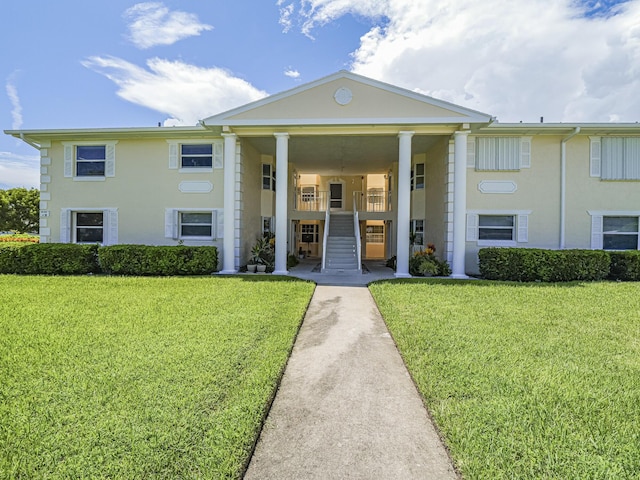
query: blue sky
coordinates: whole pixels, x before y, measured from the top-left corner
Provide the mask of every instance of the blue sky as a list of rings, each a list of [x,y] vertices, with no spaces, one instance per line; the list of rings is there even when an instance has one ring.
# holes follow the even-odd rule
[[[198,119],[345,69],[497,116],[500,121],[575,121],[640,121],[640,1],[510,0],[196,0],[145,2],[122,0],[25,0],[2,3],[2,18],[9,19],[0,31],[3,48],[0,76],[4,87],[0,96],[0,127],[4,129],[70,128],[172,125],[194,125]],[[37,151],[3,134],[0,138],[0,188],[38,185]]]

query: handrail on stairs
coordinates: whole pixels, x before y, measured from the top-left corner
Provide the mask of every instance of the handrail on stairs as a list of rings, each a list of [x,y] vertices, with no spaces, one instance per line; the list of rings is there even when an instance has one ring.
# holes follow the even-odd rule
[[[354,222],[354,230],[356,241],[357,262],[357,266],[358,272],[362,272],[361,249],[361,239],[359,223],[359,214],[358,209],[356,204],[356,200],[355,195],[353,200]]]
[[[327,204],[325,216],[325,220],[323,236],[323,244],[322,261],[322,265],[321,270],[323,273],[326,268],[327,246],[329,229],[330,227],[330,202],[327,202]]]

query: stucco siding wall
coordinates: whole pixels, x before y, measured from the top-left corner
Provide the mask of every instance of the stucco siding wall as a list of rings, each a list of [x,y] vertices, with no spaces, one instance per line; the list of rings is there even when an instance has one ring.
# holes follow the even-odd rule
[[[115,177],[108,177],[103,181],[80,181],[64,177],[64,146],[59,142],[53,142],[50,150],[51,162],[47,172],[53,178],[48,190],[50,197],[46,205],[49,212],[50,242],[60,241],[60,223],[61,209],[114,208],[118,209],[118,244],[131,243],[157,245],[172,245],[177,243],[175,239],[165,238],[165,208],[184,209],[223,208],[223,169],[216,169],[207,173],[181,173],[176,169],[169,169],[169,145],[165,139],[151,140],[119,140],[115,147]],[[180,189],[181,182],[209,182],[213,185],[209,193],[183,193]],[[209,244],[222,245],[221,238],[213,241],[203,242],[185,241],[185,244]],[[101,144],[101,140],[94,143]]]
[[[479,212],[484,213],[499,212],[504,214],[528,212],[528,242],[516,243],[518,247],[559,248],[560,226],[560,147],[561,137],[551,136],[533,136],[531,143],[531,168],[522,168],[518,171],[478,171],[473,168],[467,168],[467,212]],[[477,253],[481,246],[476,242],[467,241],[466,270],[471,273],[477,273]],[[505,186],[515,189],[512,193],[490,193]]]
[[[640,181],[604,181],[590,175],[590,144],[588,136],[578,135],[567,143],[567,184],[566,201],[567,207],[566,248],[591,248],[591,217],[588,211],[610,211],[614,212],[635,211],[640,211]]]

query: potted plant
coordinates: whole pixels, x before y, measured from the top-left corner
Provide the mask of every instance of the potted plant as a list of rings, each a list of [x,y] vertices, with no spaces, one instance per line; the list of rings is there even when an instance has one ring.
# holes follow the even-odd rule
[[[252,248],[251,252],[247,266],[247,271],[250,273],[256,273],[258,265],[262,264],[261,251],[260,245],[256,243]]]

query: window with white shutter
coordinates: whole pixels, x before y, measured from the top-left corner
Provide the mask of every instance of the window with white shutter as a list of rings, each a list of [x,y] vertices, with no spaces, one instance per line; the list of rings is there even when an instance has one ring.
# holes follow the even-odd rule
[[[531,164],[531,137],[477,137],[469,140],[468,147],[468,158],[467,162],[468,166],[474,165],[477,171],[516,171],[522,168],[529,168]]]
[[[63,173],[65,177],[80,181],[98,181],[103,180],[107,177],[115,177],[116,147],[117,141],[99,141],[97,142],[62,142],[64,149],[64,160]]]
[[[531,211],[474,211],[467,213],[466,236],[466,241],[471,242],[476,242],[478,246],[515,246],[520,243],[528,243],[528,231],[529,227],[528,220]]]

